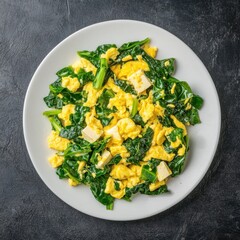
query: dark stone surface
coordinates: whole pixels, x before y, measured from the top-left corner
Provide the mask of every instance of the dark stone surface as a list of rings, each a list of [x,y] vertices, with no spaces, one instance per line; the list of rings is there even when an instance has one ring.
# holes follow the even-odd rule
[[[240,66],[240,6],[239,1],[173,1],[169,0],[163,1],[146,0],[142,1],[113,1],[107,0],[93,1],[18,1],[0,0],[0,154],[0,239],[179,239],[240,239],[240,189],[239,185],[240,175],[240,87],[239,82]],[[164,28],[179,37],[193,49],[207,67],[215,83],[220,97],[222,112],[222,127],[220,143],[212,165],[201,184],[183,201],[166,212],[147,219],[130,222],[114,222],[97,219],[81,213],[68,206],[54,195],[44,184],[37,174],[28,155],[23,138],[22,123],[22,115],[23,103],[26,90],[34,71],[45,56],[53,47],[70,34],[90,24],[111,19],[134,19],[149,22]]]

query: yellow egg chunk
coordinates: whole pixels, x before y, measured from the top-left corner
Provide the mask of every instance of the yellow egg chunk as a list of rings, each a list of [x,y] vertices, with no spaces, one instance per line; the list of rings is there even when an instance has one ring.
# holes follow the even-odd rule
[[[174,83],[170,91],[172,95],[173,94],[175,93],[176,83]]]
[[[139,70],[148,71],[149,69],[148,64],[144,61],[141,58],[139,62],[139,60],[131,61],[126,62],[126,63],[121,66],[115,67],[116,68],[111,68],[114,73],[117,77],[117,78],[122,79],[128,79],[131,75]]]
[[[191,104],[189,103],[187,103],[187,105],[185,109],[186,110],[192,109],[191,108]]]
[[[165,148],[161,145],[156,145],[158,146],[151,146],[143,160],[146,161],[150,160],[152,158],[163,159],[161,160],[170,161],[168,162],[172,161],[175,155],[176,154],[171,153],[167,153],[164,149]]]
[[[146,99],[140,101],[139,106],[138,105],[139,114],[142,118],[145,123],[151,118],[154,116],[154,112],[155,108],[152,102],[152,98],[151,94],[148,95],[150,96]]]
[[[95,108],[92,108],[91,111],[86,113],[85,116],[85,121],[88,127],[89,127],[95,131],[97,133],[95,134],[100,134],[100,136],[103,132],[103,127],[100,120],[97,119],[96,116]]]
[[[62,87],[67,88],[72,92],[76,92],[79,88],[80,87],[80,83],[78,79],[79,78],[74,77],[76,78],[67,77],[63,77],[62,80]]]
[[[130,165],[129,168],[134,172],[135,176],[141,177],[139,176],[141,176],[142,166],[134,165]]]
[[[111,98],[109,101],[108,108],[113,109],[111,108],[116,107],[118,111],[117,110],[116,114],[118,117],[119,118],[124,118],[129,116],[129,112],[127,110],[126,105],[126,101],[125,94],[120,92],[116,94],[115,97]]]
[[[119,52],[117,48],[111,48],[107,50],[106,53],[101,55],[101,58],[105,58],[109,64],[110,60],[110,59],[115,60],[119,54]]]
[[[79,60],[75,62],[72,66],[73,69],[75,74],[76,74],[81,70],[79,69],[83,69],[87,72],[90,72],[91,71],[95,76],[97,69],[91,62],[84,58],[80,58]]]
[[[112,145],[108,146],[110,151],[113,156],[118,155],[116,154],[121,154],[119,155],[123,158],[126,158],[130,156],[130,155],[126,148],[124,147],[126,146],[120,145]]]
[[[178,137],[176,137],[176,141],[175,142],[171,142],[170,146],[173,148],[178,148],[179,146],[182,142]]]
[[[140,183],[140,178],[136,176],[132,177],[129,177],[127,180],[127,187],[130,188],[131,188],[135,186]]]
[[[64,126],[67,126],[71,125],[70,116],[71,114],[75,113],[75,105],[71,104],[70,104],[63,106],[62,111],[62,112],[58,114],[58,116],[62,121]]]
[[[59,151],[64,151],[67,147],[70,142],[69,140],[61,137],[59,135],[56,131],[51,131],[51,133],[48,138],[48,147]]]
[[[78,173],[81,173],[83,169],[86,164],[86,162],[84,161],[78,161],[78,165],[79,163],[78,168]]]
[[[115,179],[122,180],[127,179],[131,177],[135,176],[135,174],[131,169],[126,166],[122,164],[116,164],[118,165],[113,165],[112,169],[110,173],[111,174],[109,175]]]
[[[154,191],[162,186],[166,184],[166,182],[164,181],[158,181],[154,183],[152,183],[149,185],[149,189],[150,191]]]
[[[68,184],[71,186],[77,186],[79,183],[75,181],[70,178],[68,180]]]
[[[155,58],[157,53],[158,49],[157,47],[153,47],[148,44],[144,44],[142,48],[143,48],[143,49],[147,54],[153,58]]]
[[[61,166],[64,160],[64,157],[63,156],[59,156],[56,154],[54,155],[53,156],[48,158],[49,163],[50,163],[53,168],[57,168],[57,167]]]
[[[93,88],[93,86],[92,82],[90,82],[86,84],[83,88],[83,90],[87,92],[88,96],[87,100],[84,104],[84,106],[90,107],[94,107],[96,104],[98,98],[101,94],[103,89],[101,90],[97,90]]]
[[[128,118],[124,118],[120,120],[119,120],[117,124],[119,130],[119,134],[120,134],[122,138],[126,140],[128,138],[134,139],[135,138],[141,133],[141,126],[135,124],[132,119]]]
[[[132,60],[132,56],[130,55],[128,55],[122,58],[122,60],[123,62],[127,61]]]
[[[182,145],[182,147],[178,149],[178,154],[179,156],[183,156],[185,153],[186,149],[185,145]]]
[[[152,146],[156,145],[160,145],[164,143],[162,142],[164,142],[166,138],[165,139],[165,134],[166,130],[164,130],[161,123],[157,122],[157,123],[150,126],[154,131],[154,134],[152,142]]]
[[[176,126],[177,127],[183,129],[183,135],[186,136],[187,135],[187,131],[185,125],[181,122],[173,115],[170,116]]]
[[[125,195],[125,187],[122,183],[118,181],[120,190],[116,190],[115,188],[114,179],[110,177],[109,177],[106,184],[105,190],[104,192],[108,194],[109,194],[115,198],[120,199]]]

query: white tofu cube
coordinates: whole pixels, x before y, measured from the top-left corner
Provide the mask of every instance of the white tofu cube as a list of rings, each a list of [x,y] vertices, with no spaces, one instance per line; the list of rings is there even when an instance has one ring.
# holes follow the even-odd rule
[[[150,87],[152,85],[149,79],[147,78],[142,70],[138,70],[138,71],[134,73],[130,76],[128,80],[132,83],[134,87],[138,94],[144,91]]]
[[[112,156],[110,152],[106,150],[105,149],[100,158],[100,160],[97,164],[96,167],[98,168],[102,168],[107,164],[109,163],[112,158]]]
[[[121,137],[118,130],[118,126],[115,126],[111,128],[106,131],[106,135],[109,136],[110,136],[114,139],[117,140],[121,140]]]
[[[87,141],[89,141],[91,143],[95,142],[97,140],[101,137],[102,133],[99,134],[94,131],[93,129],[88,126],[86,126],[82,131],[83,138]]]
[[[161,162],[157,167],[157,174],[158,180],[161,182],[162,181],[172,174],[172,171],[171,170],[166,163],[167,162],[162,161]]]

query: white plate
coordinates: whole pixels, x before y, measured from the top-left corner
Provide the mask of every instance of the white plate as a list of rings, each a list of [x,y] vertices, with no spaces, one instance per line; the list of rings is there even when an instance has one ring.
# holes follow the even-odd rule
[[[213,82],[207,70],[201,61],[189,47],[175,36],[163,29],[153,25],[142,22],[127,20],[119,20],[99,23],[85,28],[78,31],[67,38],[55,47],[45,58],[39,66],[32,78],[26,94],[23,113],[23,126],[25,139],[28,151],[33,164],[37,172],[48,187],[60,198],[69,205],[86,214],[100,218],[112,220],[133,220],[148,217],[161,212],[173,206],[183,199],[194,189],[204,176],[208,169],[214,156],[218,143],[221,123],[219,99]],[[195,93],[203,97],[204,101],[204,105],[200,113],[202,123],[193,127],[189,127],[190,145],[190,151],[188,155],[188,160],[184,172],[179,176],[172,179],[168,185],[170,193],[154,196],[136,195],[131,203],[123,200],[115,200],[114,211],[107,211],[104,206],[95,200],[88,187],[84,186],[70,187],[65,180],[59,180],[54,169],[53,170],[46,159],[54,152],[48,149],[46,140],[51,128],[47,119],[41,115],[47,108],[42,98],[47,95],[49,91],[48,85],[56,79],[55,73],[60,69],[74,62],[78,57],[76,52],[79,50],[93,50],[99,45],[106,43],[116,43],[118,46],[126,42],[144,39],[149,36],[152,40],[151,44],[159,48],[158,58],[176,57],[177,66],[176,78],[187,81],[190,85]]]

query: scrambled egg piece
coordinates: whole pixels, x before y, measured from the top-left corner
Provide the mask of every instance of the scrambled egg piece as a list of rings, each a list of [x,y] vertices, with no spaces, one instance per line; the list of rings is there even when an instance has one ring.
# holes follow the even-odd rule
[[[166,184],[167,183],[163,180],[164,181],[158,181],[154,183],[152,183],[149,185],[149,189],[150,191],[154,191],[162,186]]]
[[[119,118],[124,118],[129,117],[129,112],[127,111],[126,104],[126,98],[132,99],[131,94],[125,94],[118,92],[114,97],[109,100],[108,108],[111,108],[116,107],[118,111],[117,110],[116,114],[118,117]]]
[[[48,158],[48,160],[53,168],[57,168],[57,167],[61,166],[64,160],[64,157],[62,156],[60,156],[56,154],[54,155],[53,156]]]
[[[106,53],[101,55],[101,58],[105,58],[109,64],[110,60],[110,59],[115,60],[119,54],[119,52],[117,48],[111,48],[107,50]]]
[[[176,83],[174,83],[170,91],[172,95],[173,94],[175,93]]]
[[[110,172],[110,176],[114,178],[115,179],[122,180],[127,179],[131,177],[134,177],[135,175],[134,171],[133,171],[125,165],[123,164],[117,164],[112,167],[112,171]]]
[[[167,153],[164,149],[165,148],[161,145],[156,145],[158,146],[151,146],[143,160],[146,161],[150,160],[151,158],[155,158],[164,160],[169,162],[172,161],[175,155],[176,154],[171,153]]]
[[[68,180],[68,184],[71,186],[77,186],[79,183],[75,181],[70,178]]]
[[[119,155],[123,158],[126,158],[130,156],[130,154],[129,153],[125,147],[126,146],[120,145],[122,146],[116,145],[110,145],[108,146],[112,156],[114,156],[118,154],[121,154]]]
[[[166,138],[165,139],[165,134],[166,130],[164,129],[163,128],[161,123],[157,122],[154,122],[156,123],[150,126],[154,131],[154,134],[152,142],[152,146],[157,145],[162,145]]]
[[[79,83],[78,78],[74,77],[75,78],[67,77],[63,77],[62,80],[62,87],[67,88],[72,92],[75,92],[79,89],[80,85],[80,81]]]
[[[87,72],[90,72],[91,71],[95,76],[97,69],[91,62],[84,58],[80,58],[79,60],[75,62],[72,66],[73,69],[75,74],[76,74],[81,70],[79,69],[83,69]]]
[[[109,177],[107,181],[105,190],[104,192],[108,194],[109,194],[115,198],[120,199],[125,195],[125,186],[121,181],[117,181],[119,185],[119,190],[116,190],[115,187],[114,179],[110,177]]]
[[[158,49],[157,47],[152,47],[148,44],[144,44],[142,48],[143,48],[143,49],[147,54],[153,58],[155,58],[157,53]]]
[[[122,58],[123,63],[125,61],[127,61],[132,60],[132,56],[130,55],[128,55]]]
[[[142,118],[145,123],[151,118],[154,116],[155,107],[154,106],[152,102],[152,94],[149,94],[148,98],[146,99],[141,100],[138,106],[139,114]]]
[[[71,114],[75,113],[75,105],[71,104],[69,104],[62,107],[62,112],[58,114],[58,117],[61,119],[64,126],[68,126],[71,125],[70,116]]]
[[[173,115],[170,116],[176,126],[177,127],[183,129],[183,135],[186,136],[187,135],[187,131],[185,125],[181,122]]]
[[[141,126],[137,125],[129,118],[124,118],[120,120],[119,120],[117,124],[119,130],[119,134],[120,134],[122,138],[126,140],[128,138],[134,139],[135,138],[141,133]]]
[[[183,144],[181,147],[181,148],[178,149],[178,154],[179,156],[183,156],[185,154],[186,148]]]
[[[178,146],[182,143],[181,140],[177,137],[176,136],[176,141],[175,142],[171,142],[170,146],[173,148],[175,148],[180,147]]]
[[[96,104],[98,98],[101,94],[103,90],[104,89],[98,90],[94,89],[92,82],[90,82],[86,84],[83,88],[83,90],[87,92],[88,96],[87,100],[84,104],[84,106],[90,107],[94,107]]]
[[[100,120],[97,119],[96,116],[95,108],[92,108],[91,111],[86,113],[85,115],[85,119],[87,126],[94,130],[97,134],[102,134],[103,132],[103,127]]]
[[[51,131],[51,133],[48,138],[48,147],[59,151],[64,151],[67,147],[70,142],[69,140],[61,137],[59,135],[56,131]]]
[[[139,70],[148,71],[149,69],[148,65],[140,56],[139,59],[134,61],[129,61],[127,62],[121,66],[120,64],[116,64],[115,66],[111,67],[111,69],[117,77],[117,78],[122,79],[123,79],[127,80],[131,75]]]

